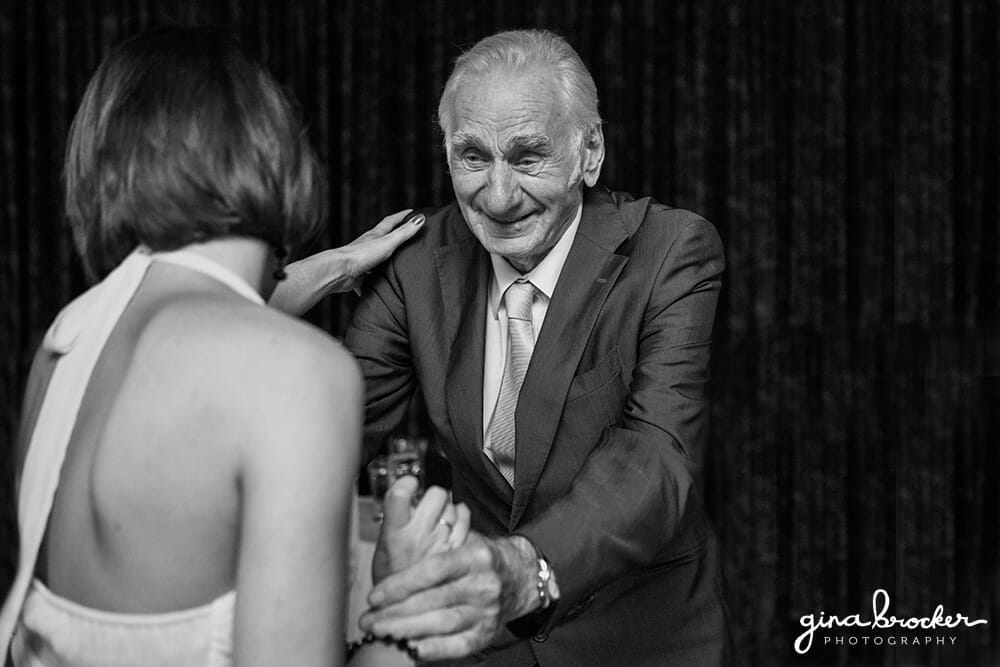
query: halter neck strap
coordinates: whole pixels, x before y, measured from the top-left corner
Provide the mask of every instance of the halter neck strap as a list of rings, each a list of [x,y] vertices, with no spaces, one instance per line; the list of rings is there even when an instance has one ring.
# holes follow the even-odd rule
[[[264,299],[247,281],[233,271],[206,257],[184,250],[152,254],[136,249],[100,283],[94,286],[63,309],[47,332],[43,344],[46,350],[58,356],[36,420],[23,466],[18,493],[18,525],[21,539],[17,571],[12,585],[0,609],[0,661],[6,653],[32,578],[66,451],[89,380],[104,346],[131,299],[140,286],[151,262],[162,262],[180,266],[213,278],[252,302],[263,305]]]
[[[263,305],[265,302],[260,293],[251,286],[245,279],[221,264],[207,257],[185,250],[168,251],[150,254],[150,260],[179,266],[208,276],[227,286],[235,292],[253,302]]]

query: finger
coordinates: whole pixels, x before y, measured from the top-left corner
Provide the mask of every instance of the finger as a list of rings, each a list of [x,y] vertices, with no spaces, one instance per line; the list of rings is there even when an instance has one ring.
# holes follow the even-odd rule
[[[464,545],[458,549],[426,556],[407,568],[384,579],[370,591],[368,598],[370,606],[378,608],[398,603],[419,592],[441,586],[450,582],[456,582],[456,590],[460,590],[467,600],[485,600],[498,599],[502,591],[502,583],[499,575],[495,570],[494,556],[487,544],[478,534],[472,533]]]
[[[403,225],[394,231],[380,236],[375,234],[375,230],[370,231],[352,243],[354,252],[353,256],[357,270],[362,273],[367,272],[388,259],[400,246],[422,229],[425,219],[422,214],[414,218],[414,222]]]
[[[388,529],[395,530],[401,529],[409,523],[411,514],[411,504],[412,498],[419,485],[419,481],[414,477],[410,476],[404,476],[396,481],[389,489],[386,494],[383,505],[384,516],[383,521],[383,531]]]
[[[427,637],[435,635],[446,635],[470,630],[480,623],[480,613],[471,606],[456,606],[417,613],[412,615],[381,618],[372,623],[371,632],[377,636],[408,637]]]
[[[369,593],[368,600],[371,607],[382,607],[400,602],[421,591],[439,586],[469,573],[472,562],[470,556],[461,549],[429,555],[403,570],[390,575],[377,584]]]
[[[422,613],[454,607],[466,606],[479,609],[482,616],[495,615],[499,610],[499,589],[498,582],[485,577],[464,577],[436,587],[417,592],[403,600],[380,608],[371,608],[362,615],[361,620],[364,625],[370,626],[387,619],[416,616]]]
[[[458,514],[456,506],[450,502],[447,502],[444,507],[438,519],[438,524],[446,527],[449,534],[458,520]]]
[[[452,550],[450,539],[451,532],[450,523],[446,523],[444,519],[440,519],[430,536],[429,544],[424,553],[424,557],[438,553],[442,553]]]
[[[421,661],[432,662],[436,661],[462,658],[470,655],[486,647],[493,635],[480,628],[476,628],[465,632],[442,636],[435,636],[409,642],[417,652]]]
[[[368,251],[378,264],[389,257],[404,243],[414,236],[421,230],[426,219],[423,214],[418,214],[405,224],[401,225],[394,230],[368,240]]]
[[[427,489],[422,498],[413,511],[410,523],[413,529],[421,535],[430,533],[434,531],[443,512],[448,504],[449,493],[440,487],[434,486]]]
[[[464,503],[460,503],[456,508],[456,521],[452,527],[448,540],[449,548],[456,549],[464,544],[471,527],[471,511]]]
[[[369,231],[380,236],[387,234],[407,219],[414,209],[410,208],[396,212],[385,217]]]

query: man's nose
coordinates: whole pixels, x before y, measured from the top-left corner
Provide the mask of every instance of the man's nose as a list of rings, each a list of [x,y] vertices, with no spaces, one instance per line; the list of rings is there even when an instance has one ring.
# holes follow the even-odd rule
[[[520,203],[520,199],[518,195],[519,190],[515,175],[509,165],[503,162],[498,162],[490,167],[488,179],[483,197],[483,205],[487,213],[493,217],[498,217],[517,208]]]

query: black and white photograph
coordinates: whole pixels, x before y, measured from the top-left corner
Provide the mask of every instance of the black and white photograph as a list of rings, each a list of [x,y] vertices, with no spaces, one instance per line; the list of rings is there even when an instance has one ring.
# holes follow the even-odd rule
[[[0,660],[9,667],[352,666],[997,667],[1000,655],[1000,0],[553,0],[473,2],[446,0],[0,0]]]

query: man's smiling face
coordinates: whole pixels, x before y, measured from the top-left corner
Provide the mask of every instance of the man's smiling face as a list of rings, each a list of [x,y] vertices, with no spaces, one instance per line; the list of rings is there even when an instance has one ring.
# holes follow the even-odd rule
[[[448,140],[450,173],[456,197],[467,224],[487,251],[503,256],[518,270],[525,272],[533,269],[556,243],[573,220],[582,199],[581,177],[587,147],[582,146],[561,99],[553,76],[544,72],[514,73],[499,71],[461,82],[454,99],[454,126]]]

